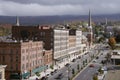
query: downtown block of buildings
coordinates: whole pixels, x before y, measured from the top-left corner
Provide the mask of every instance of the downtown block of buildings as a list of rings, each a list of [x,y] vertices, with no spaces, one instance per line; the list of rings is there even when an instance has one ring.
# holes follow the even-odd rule
[[[88,49],[87,47],[91,45],[90,44],[92,41],[91,33],[89,31],[88,33],[85,37],[80,29],[69,29],[64,26],[60,27],[56,26],[20,26],[18,22],[16,26],[12,26],[12,33],[11,37],[10,37],[5,40],[1,40],[0,43],[0,64],[5,65],[7,65],[5,71],[6,73],[5,78],[6,76],[6,80],[8,80],[15,77],[15,78],[17,77],[12,74],[17,75],[18,78],[22,79],[27,78],[32,75],[38,72],[41,72],[53,66],[53,68],[59,68],[61,63],[64,63],[64,65],[67,63],[80,56],[81,54],[82,53]]]
[[[83,38],[82,31],[80,30],[71,29],[71,30],[63,28],[56,29],[49,26],[12,26],[12,39],[10,39],[3,41],[0,42],[0,64],[5,65],[7,65],[6,70],[7,79],[9,78],[12,73],[18,73],[18,75],[22,75],[22,78],[24,78],[31,75],[33,73],[40,72],[44,70],[44,68],[48,68],[52,65],[59,67],[59,64],[66,61],[70,61],[75,58],[79,56],[87,46],[87,38]]]

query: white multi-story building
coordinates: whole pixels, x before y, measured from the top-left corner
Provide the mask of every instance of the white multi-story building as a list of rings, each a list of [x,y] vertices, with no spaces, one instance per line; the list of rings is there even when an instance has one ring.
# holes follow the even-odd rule
[[[77,56],[79,56],[82,51],[82,31],[80,30],[76,30],[76,44]]]
[[[61,62],[64,62],[65,58],[66,60],[68,56],[67,57],[68,53],[68,40],[69,34],[69,30],[65,29],[54,29],[54,43],[53,52],[54,50],[53,57],[56,65],[57,62],[57,64]]]

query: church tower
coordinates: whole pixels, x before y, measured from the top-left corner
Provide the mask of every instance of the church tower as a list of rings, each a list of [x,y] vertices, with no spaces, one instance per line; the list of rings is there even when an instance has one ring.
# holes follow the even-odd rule
[[[20,26],[19,19],[18,15],[16,18],[16,26]]]
[[[89,47],[91,47],[93,42],[93,34],[91,22],[91,13],[89,9],[89,14],[88,23],[89,33],[88,31],[89,35],[88,33],[89,37]]]
[[[89,15],[88,26],[89,28],[91,25],[91,13],[89,9]]]

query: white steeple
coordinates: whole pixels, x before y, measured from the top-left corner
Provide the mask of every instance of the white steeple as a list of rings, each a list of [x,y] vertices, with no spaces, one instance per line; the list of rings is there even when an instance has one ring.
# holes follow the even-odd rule
[[[91,13],[89,9],[89,14],[88,25],[90,38],[89,47],[93,46],[92,45],[93,38],[93,34],[91,22]]]
[[[89,16],[88,25],[90,28],[91,24],[91,13],[89,9]]]
[[[19,21],[19,17],[17,15],[16,20],[16,26],[19,26],[20,25]]]
[[[107,26],[108,21],[106,17],[105,20],[105,25]]]

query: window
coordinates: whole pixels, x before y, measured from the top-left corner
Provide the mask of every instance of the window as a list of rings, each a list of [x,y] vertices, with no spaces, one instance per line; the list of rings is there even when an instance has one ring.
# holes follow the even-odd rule
[[[16,64],[16,70],[18,70],[18,64]]]
[[[5,52],[4,48],[2,51],[3,55]]]
[[[3,62],[5,62],[5,56],[3,56]]]
[[[0,72],[0,80],[2,79],[2,72]]]
[[[11,68],[12,71],[13,68],[12,64],[10,68]]]
[[[10,56],[10,61],[13,62],[13,58],[14,57]]]
[[[10,52],[12,55],[13,51],[12,48]]]
[[[18,62],[18,58],[16,58],[16,62]]]
[[[22,53],[26,52],[24,51],[26,50],[22,49]]]
[[[22,68],[22,70],[24,70],[24,66],[25,67],[23,63]],[[27,66],[26,65],[26,67],[27,67]]]
[[[18,49],[16,49],[16,54],[18,54]]]
[[[22,60],[24,61],[25,60],[25,56],[21,57],[24,58]]]
[[[26,49],[26,53],[28,53],[28,49]]]

